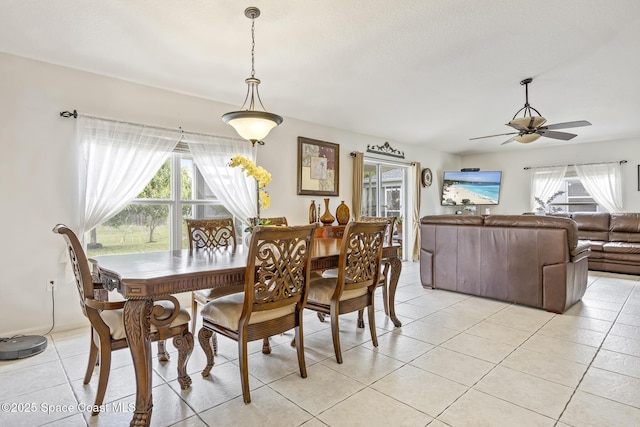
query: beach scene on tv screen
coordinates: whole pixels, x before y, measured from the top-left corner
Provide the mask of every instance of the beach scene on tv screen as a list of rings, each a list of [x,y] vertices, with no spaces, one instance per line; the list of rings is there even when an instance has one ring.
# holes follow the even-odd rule
[[[443,178],[442,205],[494,205],[498,204],[500,191],[501,175],[501,171],[478,171],[476,172],[445,172]]]

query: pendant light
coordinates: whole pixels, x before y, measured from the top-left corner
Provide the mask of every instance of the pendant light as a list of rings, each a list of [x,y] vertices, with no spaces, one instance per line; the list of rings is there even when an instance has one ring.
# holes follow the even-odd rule
[[[258,87],[260,80],[255,77],[255,68],[254,64],[255,48],[255,19],[260,16],[260,10],[256,7],[248,7],[244,13],[246,17],[252,20],[251,31],[252,36],[251,57],[251,76],[245,80],[248,86],[247,93],[243,104],[240,110],[227,113],[222,116],[222,120],[233,127],[242,138],[251,141],[254,146],[256,142],[262,145],[264,144],[263,140],[273,128],[279,125],[283,122],[283,118],[279,115],[267,112],[260,98]],[[255,110],[259,106],[262,110]]]

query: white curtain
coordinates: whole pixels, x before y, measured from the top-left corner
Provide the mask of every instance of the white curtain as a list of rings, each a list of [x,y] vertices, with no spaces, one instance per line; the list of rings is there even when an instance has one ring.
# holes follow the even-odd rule
[[[171,130],[113,121],[90,117],[78,116],[77,135],[80,146],[80,183],[79,194],[81,218],[78,231],[80,236],[117,214],[139,194],[153,177],[179,141],[180,132]]]
[[[244,140],[184,133],[184,139],[188,144],[194,159],[207,184],[230,213],[244,222],[249,218],[255,217],[257,213],[257,205],[256,182],[254,178],[247,177],[239,167],[230,168],[229,163],[234,155],[239,154],[256,162],[256,149],[251,144]]]
[[[414,240],[412,251],[412,261],[418,261],[420,256],[420,215],[419,215],[421,200],[421,166],[419,162],[414,162],[412,165],[412,169],[414,178],[412,184],[408,188],[413,188],[414,192],[413,203],[411,211],[412,216],[411,221],[412,232]]]
[[[609,212],[622,212],[621,168],[619,163],[607,163],[603,164],[583,165],[574,165],[577,175],[584,187],[597,203]]]
[[[560,188],[566,173],[567,167],[565,164],[564,166],[552,167],[542,167],[533,169],[531,180],[531,194],[530,203],[531,211],[535,211],[538,206],[537,202],[535,200],[536,197],[545,202]]]
[[[363,188],[364,154],[361,152],[355,152],[353,155],[353,164],[352,187],[352,215],[355,221],[358,221],[362,215],[362,198]]]

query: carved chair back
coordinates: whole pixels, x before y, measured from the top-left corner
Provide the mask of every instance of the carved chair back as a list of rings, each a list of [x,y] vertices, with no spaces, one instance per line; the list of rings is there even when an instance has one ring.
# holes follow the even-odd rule
[[[341,245],[336,288],[333,299],[339,299],[344,290],[350,290],[378,285],[380,277],[380,267],[384,243],[385,223],[381,222],[360,222],[348,222]]]
[[[396,217],[377,217],[363,216],[359,218],[361,222],[380,223],[386,223],[384,245],[387,246],[391,246],[393,243],[393,235]]]
[[[95,299],[93,280],[86,255],[82,246],[79,240],[73,231],[63,224],[59,224],[54,227],[53,232],[62,235],[67,244],[67,248],[71,264],[73,271],[83,313],[90,321],[93,328],[100,331],[104,330],[108,331],[109,327],[103,321],[98,310],[91,307],[89,301]]]
[[[237,244],[235,228],[233,218],[222,218],[218,219],[186,219],[189,239],[189,251],[201,249],[231,248],[235,252]]]
[[[306,300],[310,275],[311,251],[315,230],[315,224],[299,226],[281,226],[277,227],[263,226],[257,226],[252,233],[249,249],[245,283],[245,294],[244,307],[240,323],[246,318],[247,322],[251,312],[269,310],[296,303],[301,310]]]

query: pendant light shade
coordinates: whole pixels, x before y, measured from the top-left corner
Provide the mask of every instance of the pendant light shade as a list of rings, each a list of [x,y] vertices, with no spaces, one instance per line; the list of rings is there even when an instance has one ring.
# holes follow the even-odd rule
[[[262,145],[264,144],[263,139],[267,137],[271,130],[283,122],[283,118],[276,114],[267,112],[260,98],[258,87],[260,80],[255,77],[255,68],[254,64],[255,54],[255,20],[260,14],[260,10],[255,7],[250,7],[245,10],[245,16],[252,20],[252,27],[251,76],[245,80],[248,86],[245,100],[240,110],[227,113],[222,116],[222,120],[233,127],[242,138],[252,142],[253,146],[257,142]],[[258,105],[263,109],[261,110],[255,110]]]
[[[282,123],[283,119],[278,115],[266,112],[258,111],[235,111],[227,113],[222,116],[223,121],[233,127],[242,138],[250,141],[254,144],[263,140],[269,134],[272,129]]]
[[[541,135],[536,133],[528,133],[530,134],[525,134],[515,137],[514,140],[515,140],[522,143],[530,143],[535,141],[540,138]]]

